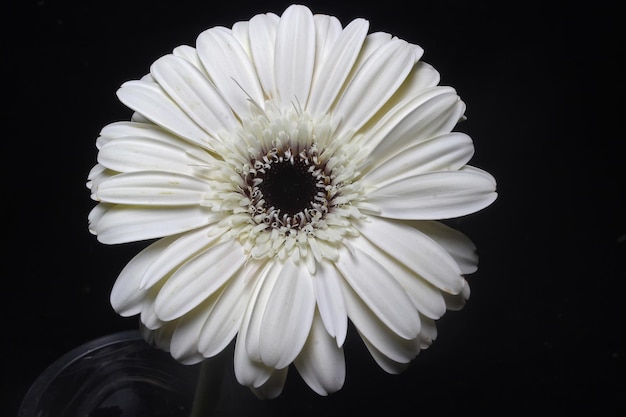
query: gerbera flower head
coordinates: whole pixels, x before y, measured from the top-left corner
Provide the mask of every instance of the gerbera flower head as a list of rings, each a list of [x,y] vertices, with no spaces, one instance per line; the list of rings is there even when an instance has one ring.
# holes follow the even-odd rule
[[[386,33],[369,33],[368,21],[359,18],[344,26],[333,16],[314,14],[304,6],[292,5],[281,16],[263,13],[229,28],[216,27],[199,34],[195,47],[181,46],[157,60],[143,78],[123,84],[117,93],[120,101],[134,111],[131,121],[108,124],[97,139],[98,162],[89,174],[88,188],[97,204],[89,215],[90,229],[106,245],[155,239],[122,270],[110,294],[113,308],[123,316],[139,315],[146,337],[181,362],[191,364],[215,356],[235,340],[234,369],[238,381],[265,398],[279,396],[291,363],[314,392],[325,395],[341,388],[345,380],[344,343],[351,322],[374,359],[386,371],[397,374],[436,337],[435,321],[448,309],[460,308],[470,292],[464,276],[477,270],[476,250],[467,237],[438,221],[467,215],[487,207],[496,197],[494,178],[483,170],[467,165],[475,150],[470,136],[453,130],[466,108],[452,87],[439,86],[439,72],[421,60],[423,49]]]

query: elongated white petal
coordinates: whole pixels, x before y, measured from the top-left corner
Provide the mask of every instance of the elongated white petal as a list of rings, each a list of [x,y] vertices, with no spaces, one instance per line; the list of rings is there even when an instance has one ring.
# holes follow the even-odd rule
[[[223,350],[236,334],[240,327],[254,286],[254,280],[265,266],[265,263],[251,262],[245,265],[242,271],[231,279],[220,294],[218,299],[208,316],[205,325],[196,335],[198,339],[198,350],[206,357],[213,357]]]
[[[457,171],[449,171],[421,174],[395,181],[388,184],[369,193],[367,201],[378,208],[380,216],[399,219],[418,219],[422,220],[443,219],[458,217],[476,212],[490,205],[497,197],[493,179],[465,169]]]
[[[279,18],[276,14],[269,13],[254,16],[249,23],[249,38],[252,61],[256,70],[261,85],[266,96],[270,99],[277,99],[277,94],[275,80],[275,66],[274,68],[276,34]]]
[[[194,170],[194,165],[202,162],[192,158],[184,149],[172,143],[150,140],[143,137],[123,137],[106,143],[100,150],[98,154],[98,162],[109,169],[121,172],[127,172],[157,170],[167,172],[176,172],[186,174],[192,174]]]
[[[398,374],[404,371],[409,365],[410,361],[403,362],[399,362],[392,359],[385,355],[370,342],[367,338],[360,334],[361,337],[364,343],[372,357],[379,366],[386,372],[392,374]],[[414,341],[417,347],[415,353],[416,356],[419,352],[419,340]]]
[[[172,235],[192,230],[214,222],[219,215],[210,211],[210,209],[197,206],[169,207],[157,207],[127,206],[113,205],[103,212],[97,222],[91,222],[91,226],[101,242],[107,244],[114,244],[151,239]]]
[[[235,127],[237,122],[232,112],[218,91],[207,79],[205,75],[187,60],[173,55],[166,55],[154,62],[151,67],[151,74],[158,83],[185,113],[199,126],[214,138],[219,138],[220,131],[232,131]]]
[[[391,101],[394,106],[401,106],[403,102],[417,95],[422,91],[438,85],[440,78],[439,72],[431,65],[423,61],[420,61],[413,67],[411,72],[397,93],[397,99]]]
[[[181,266],[166,282],[157,297],[155,306],[157,315],[164,321],[172,320],[182,316],[194,308],[218,289],[236,273],[246,260],[238,241],[229,240],[218,244],[206,250]]]
[[[150,288],[167,275],[169,275],[181,265],[215,242],[217,238],[211,235],[214,231],[211,226],[207,226],[183,234],[170,243],[162,252],[160,256],[144,271],[140,284],[140,289]]]
[[[241,116],[249,113],[249,98],[258,103],[263,103],[263,93],[254,67],[248,55],[242,46],[235,38],[230,30],[222,27],[217,27],[204,31],[197,39],[196,44],[199,56],[211,80],[235,113]]]
[[[170,346],[172,335],[176,327],[177,323],[176,321],[171,322],[163,323],[162,327],[155,329],[150,329],[140,324],[140,332],[143,337],[149,344],[153,345],[162,350],[168,352],[170,351]]]
[[[239,44],[242,48],[247,56],[249,57],[251,56],[251,52],[249,34],[249,21],[236,21],[232,26],[230,31],[233,37]]]
[[[478,265],[478,257],[474,243],[464,234],[438,221],[407,221],[406,223],[427,235],[445,249],[455,260],[459,266],[463,274],[470,274],[476,272]]]
[[[294,364],[303,379],[312,390],[321,395],[327,395],[335,392],[342,388],[345,380],[346,370],[343,348],[337,346],[335,339],[327,332],[318,311],[316,312],[311,329],[306,342],[302,350],[294,362]]]
[[[209,183],[196,177],[183,174],[154,171],[141,171],[119,174],[100,183],[95,193],[97,200],[119,204],[156,206],[185,206],[201,203],[205,192],[209,191]]]
[[[371,256],[357,247],[353,247],[350,252],[344,249],[336,263],[338,269],[354,291],[376,316],[390,329],[398,335],[406,339],[414,339],[419,332],[420,324],[415,307],[404,290],[387,270]]]
[[[155,308],[155,299],[157,295],[159,290],[162,286],[164,282],[161,282],[147,290],[147,295],[143,304],[140,316],[140,320],[143,325],[147,328],[153,330],[157,330],[167,324],[157,316]]]
[[[254,282],[254,287],[251,294],[250,299],[241,322],[241,327],[235,343],[234,364],[234,370],[237,381],[242,385],[253,387],[260,387],[269,379],[274,371],[274,369],[265,365],[260,361],[260,357],[257,359],[251,357],[248,352],[248,345],[258,345],[259,335],[254,332],[250,333],[250,330],[256,330],[251,324],[255,303],[264,301],[259,299],[259,294],[267,279],[273,280],[280,271],[273,263],[268,263],[265,268],[260,271]]]
[[[352,243],[371,256],[388,270],[395,279],[406,292],[417,310],[425,316],[435,319],[439,319],[446,312],[446,302],[441,291],[409,267],[396,258],[392,255],[385,252],[366,239],[357,239]]]
[[[421,317],[422,325],[422,331],[420,335],[420,341],[421,349],[427,349],[437,337],[438,332],[435,321],[431,319],[425,317]]]
[[[449,133],[458,122],[465,108],[464,104],[460,100],[455,90],[450,87],[434,87],[424,91],[401,105],[394,108],[373,128],[373,132],[367,139],[367,145],[374,146],[369,159],[374,162],[385,161],[391,157],[398,154],[408,147],[412,145],[433,137]]]
[[[348,131],[356,131],[366,123],[385,103],[393,94],[409,73],[416,60],[415,52],[412,46],[404,41],[397,39],[393,39],[375,51],[357,72],[346,88],[333,111],[342,120],[338,136]],[[394,65],[387,64],[394,61]]]
[[[369,308],[360,298],[346,281],[342,279],[342,292],[344,296],[349,317],[360,333],[364,335],[381,353],[397,362],[406,363],[415,357],[416,353],[414,340],[408,340],[400,336],[386,326]],[[418,315],[417,311],[414,310],[413,314]]]
[[[122,103],[145,116],[149,120],[169,131],[203,148],[211,149],[211,136],[197,125],[157,84],[143,81],[130,81],[123,84],[117,93],[118,97]]]
[[[447,309],[454,311],[461,310],[465,305],[470,296],[471,291],[469,285],[466,281],[462,292],[458,294],[450,294],[444,293],[444,296]]]
[[[316,35],[316,40],[315,45],[316,49],[315,53],[316,57],[315,78],[316,78],[321,66],[321,63],[325,61],[329,53],[331,53],[336,40],[343,31],[342,25],[338,17],[321,14],[315,14],[313,17],[314,19]]]
[[[333,42],[332,47],[327,49],[329,52],[325,55],[324,59],[318,66],[318,70],[316,73],[312,91],[307,104],[307,110],[316,115],[323,115],[329,110],[344,85],[351,70],[357,58],[368,31],[370,23],[363,19],[356,19],[346,26],[337,39]]]
[[[263,303],[256,303],[252,317],[251,326],[258,327],[256,330],[259,336],[258,346],[249,346],[248,350],[252,357],[259,357],[263,363],[272,368],[280,369],[292,362],[301,350],[308,335],[312,320],[315,307],[314,291],[311,277],[307,269],[294,265],[291,261],[287,261],[280,273],[273,282],[267,281],[261,290],[259,297],[267,301]],[[258,349],[258,354],[251,352]]]
[[[177,361],[188,365],[200,362],[205,357],[199,352],[198,345],[198,335],[205,323],[209,314],[217,299],[216,295],[207,299],[193,310],[179,319],[175,329],[172,334],[170,346],[170,353]]]
[[[129,122],[116,122],[106,125],[101,131],[97,141],[98,148],[101,149],[106,145],[114,141],[127,138],[143,139],[151,143],[155,142],[167,144],[173,147],[179,148],[191,154],[196,155],[205,154],[204,150],[198,148],[197,144],[188,141],[183,138],[172,133],[148,121],[140,122],[131,121]]]
[[[172,54],[177,57],[183,58],[190,63],[207,78],[209,78],[199,58],[196,48],[186,45],[182,45],[177,47],[172,50]]]
[[[273,370],[270,376],[267,381],[260,386],[256,387],[252,387],[251,390],[258,398],[263,399],[273,399],[277,397],[282,393],[286,380],[288,372],[288,367],[283,369]]]
[[[426,235],[410,227],[395,222],[380,218],[372,217],[370,221],[360,223],[358,227],[363,236],[376,246],[403,265],[420,275],[438,288],[449,293],[456,294],[463,290],[464,284],[460,269],[454,260],[445,250]]]
[[[474,147],[471,138],[464,133],[455,132],[435,137],[403,149],[398,154],[392,155],[387,159],[377,160],[372,164],[373,168],[364,176],[364,181],[371,184],[376,184],[377,187],[383,187],[390,182],[428,172],[448,170],[458,170],[466,164],[474,154]]]
[[[144,273],[150,266],[154,262],[158,259],[165,248],[171,243],[174,238],[165,238],[157,241],[148,246],[138,253],[122,270],[114,284],[110,296],[110,301],[113,308],[117,313],[123,316],[131,316],[141,313],[142,301],[146,293],[146,290],[140,290],[140,282]]]
[[[291,107],[295,103],[304,106],[308,99],[315,62],[315,26],[312,13],[308,8],[298,5],[292,5],[286,9],[282,15],[277,29],[275,57],[275,82],[282,105]]]
[[[313,280],[320,317],[329,335],[335,338],[337,346],[343,346],[347,333],[347,314],[345,304],[342,297],[340,284],[337,280],[341,279],[334,267],[325,262],[321,262],[318,266]]]

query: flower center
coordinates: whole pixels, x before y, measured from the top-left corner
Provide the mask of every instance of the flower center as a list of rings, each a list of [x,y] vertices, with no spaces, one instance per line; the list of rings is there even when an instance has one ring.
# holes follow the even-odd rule
[[[205,195],[203,204],[225,215],[218,225],[226,230],[225,235],[238,238],[245,253],[250,259],[289,258],[294,262],[304,262],[310,273],[314,273],[318,262],[324,259],[337,259],[340,247],[348,237],[359,235],[352,222],[364,219],[357,206],[363,199],[363,188],[358,180],[360,167],[369,153],[368,149],[355,141],[353,135],[335,136],[337,125],[327,116],[315,119],[298,108],[283,108],[267,101],[264,106],[252,106],[253,114],[242,119],[241,128],[231,134],[223,132],[220,141],[214,144],[216,154],[222,156],[210,174],[212,185]]]
[[[257,221],[265,223],[275,228],[301,229],[305,225],[320,219],[329,209],[329,201],[332,196],[328,192],[333,187],[328,187],[331,181],[318,157],[317,148],[312,144],[295,156],[290,148],[284,149],[274,148],[261,157],[250,162],[252,168],[248,170],[244,178],[247,188],[246,193],[251,202],[250,206],[250,213],[257,218]]]
[[[280,212],[292,217],[299,212],[311,208],[311,202],[317,191],[316,180],[308,170],[309,166],[303,161],[299,159],[293,161],[285,161],[272,164],[271,168],[256,177],[263,180],[258,187],[265,199],[265,207],[274,207]]]

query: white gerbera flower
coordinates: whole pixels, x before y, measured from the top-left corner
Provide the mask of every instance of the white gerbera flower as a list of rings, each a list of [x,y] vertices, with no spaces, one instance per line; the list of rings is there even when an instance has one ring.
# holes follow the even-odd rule
[[[313,15],[307,7],[293,5],[281,15],[262,14],[228,28],[216,27],[199,34],[195,47],[181,46],[152,64],[148,76],[121,85],[118,98],[135,113],[131,121],[106,125],[97,141],[99,162],[90,173],[88,185],[97,204],[89,216],[90,228],[102,243],[111,244],[159,238],[129,262],[115,283],[111,296],[112,307],[123,316],[139,315],[151,339],[183,363],[195,363],[218,354],[236,337],[234,364],[237,380],[263,397],[280,395],[291,362],[314,392],[324,395],[342,388],[345,375],[343,347],[350,320],[378,364],[389,373],[399,372],[436,337],[435,322],[448,309],[460,307],[470,292],[463,275],[476,271],[475,246],[463,235],[435,220],[467,215],[490,205],[496,197],[494,177],[467,164],[474,152],[471,137],[451,130],[464,115],[465,106],[452,88],[440,86],[437,70],[420,60],[423,49],[386,33],[368,33],[368,21],[358,18],[344,27],[333,16]]]

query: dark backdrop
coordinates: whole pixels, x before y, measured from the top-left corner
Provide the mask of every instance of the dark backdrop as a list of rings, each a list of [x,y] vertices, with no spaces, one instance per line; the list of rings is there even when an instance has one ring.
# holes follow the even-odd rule
[[[481,258],[479,272],[470,277],[472,297],[463,311],[449,313],[439,322],[439,339],[401,376],[387,376],[368,359],[350,360],[345,390],[323,400],[303,389],[294,371],[286,392],[307,410],[328,415],[347,410],[408,410],[430,416],[496,411],[504,415],[586,411],[608,416],[626,412],[624,362],[626,353],[624,291],[626,247],[624,151],[624,73],[618,61],[624,51],[620,12],[600,2],[408,2],[378,1],[305,1],[316,12],[337,15],[344,24],[357,17],[369,18],[372,31],[386,31],[424,47],[424,58],[442,73],[442,84],[453,85],[467,104],[467,120],[461,128],[473,137],[477,151],[472,163],[491,172],[498,179],[499,199],[486,210],[453,223],[476,242]],[[283,12],[288,2],[134,1],[81,1],[25,0],[6,4],[2,17],[2,191],[2,331],[0,415],[14,416],[22,398],[37,376],[64,353],[81,344],[107,334],[137,327],[137,320],[118,318],[109,305],[108,294],[118,272],[143,245],[102,246],[88,233],[86,217],[92,205],[84,183],[96,156],[95,139],[104,124],[129,118],[130,113],[114,96],[119,84],[147,73],[150,63],[179,44],[192,44],[200,31],[216,25],[229,25],[263,11]]]

